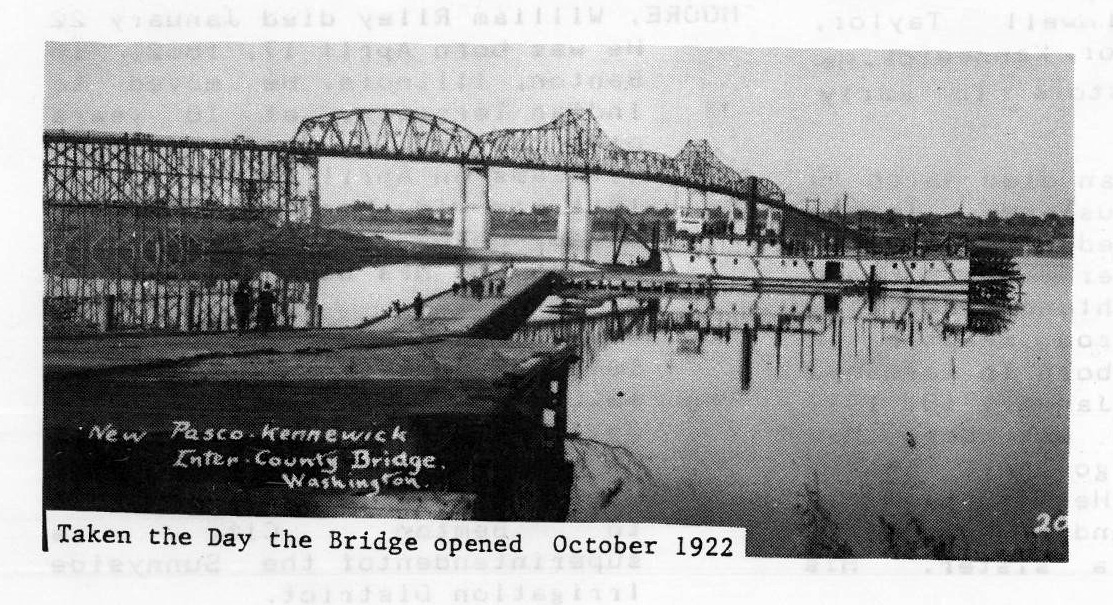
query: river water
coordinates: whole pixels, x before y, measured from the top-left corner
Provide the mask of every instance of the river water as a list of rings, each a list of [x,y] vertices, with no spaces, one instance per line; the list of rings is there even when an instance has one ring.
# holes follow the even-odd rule
[[[568,441],[568,458],[576,464],[570,520],[647,522],[747,527],[750,556],[847,555],[859,556],[957,556],[979,558],[1064,556],[1066,546],[1033,533],[1042,512],[1054,519],[1067,511],[1071,260],[1029,258],[1019,263],[1027,279],[1020,308],[1005,313],[972,308],[964,302],[888,296],[871,302],[861,298],[721,292],[711,296],[631,297],[594,301],[584,316],[568,317],[551,312],[555,297],[540,309],[515,339],[575,343],[581,353],[569,383],[568,424],[577,437]],[[500,263],[449,265],[398,263],[329,275],[285,276],[249,264],[228,276],[189,276],[181,281],[204,291],[198,301],[183,302],[182,288],[152,280],[129,284],[147,306],[115,321],[118,330],[226,329],[230,282],[242,275],[276,283],[284,293],[279,323],[306,326],[311,304],[320,305],[323,326],[350,326],[419,291],[427,294],[446,288],[454,281],[500,267]],[[56,321],[94,331],[105,319],[104,303],[95,295],[78,295],[77,307],[55,308]],[[47,292],[95,292],[103,277],[47,276]],[[493,248],[536,255],[555,251],[555,241],[496,239]],[[610,244],[595,244],[596,259],[610,260]],[[632,245],[621,255],[628,261],[641,251]]]
[[[988,558],[1045,556],[1031,551],[1064,546],[1044,534],[1033,535],[1042,512],[1054,519],[1067,512],[1070,309],[1070,260],[1026,259],[1020,264],[1027,277],[1022,309],[1004,315],[951,303],[892,296],[876,301],[873,314],[862,298],[842,297],[837,310],[821,297],[719,292],[711,312],[702,296],[663,301],[655,332],[633,318],[616,330],[613,322],[583,339],[585,353],[570,386],[569,428],[595,440],[622,446],[649,471],[640,495],[583,513],[582,518],[747,526],[751,555],[829,554],[843,543],[855,556],[923,555],[925,540],[953,556]],[[760,325],[747,365],[744,338],[735,330],[728,341],[723,328]],[[777,332],[778,317],[804,317],[784,324]],[[895,528],[896,548],[889,543],[889,526]]]

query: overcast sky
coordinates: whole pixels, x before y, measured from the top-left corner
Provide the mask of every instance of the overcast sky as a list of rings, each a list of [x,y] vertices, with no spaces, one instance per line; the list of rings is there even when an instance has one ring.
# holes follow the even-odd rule
[[[184,45],[53,43],[46,46],[45,127],[226,138],[241,134],[257,140],[290,139],[304,117],[339,109],[387,107],[422,109],[456,121],[476,132],[545,124],[566,108],[592,107],[609,136],[624,148],[676,153],[688,139],[708,138],[719,157],[741,172],[767,177],[779,183],[792,203],[814,196],[832,207],[846,190],[854,207],[913,212],[965,210],[974,213],[1072,213],[1072,59],[1067,55],[646,47],[394,46],[285,43]],[[427,164],[335,160],[325,163],[322,195],[328,206],[360,199],[381,204],[451,206],[459,191],[459,168]],[[564,186],[558,174],[494,169],[492,176],[492,204],[504,208],[555,203]],[[674,187],[596,178],[592,197],[597,205],[672,205],[678,197]]]

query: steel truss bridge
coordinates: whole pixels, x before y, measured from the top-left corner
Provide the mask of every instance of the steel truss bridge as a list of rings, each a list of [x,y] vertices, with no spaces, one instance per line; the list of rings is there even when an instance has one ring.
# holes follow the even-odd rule
[[[478,134],[453,121],[429,113],[397,109],[358,109],[328,113],[304,119],[294,136],[293,145],[314,155],[435,162],[488,167],[513,168],[618,177],[677,186],[726,196],[771,207],[802,217],[829,231],[847,232],[841,224],[789,205],[781,188],[771,180],[755,176],[744,176],[717,158],[707,140],[689,140],[675,156],[653,151],[623,149],[606,134],[591,110],[566,110],[549,123],[532,128],[504,129]]]
[[[787,203],[783,191],[769,179],[739,173],[716,157],[707,140],[690,141],[675,155],[622,148],[606,134],[590,110],[565,111],[550,122],[534,128],[507,129],[478,134],[444,117],[408,109],[360,109],[327,113],[303,120],[290,141],[258,142],[240,137],[227,140],[206,140],[137,134],[60,131],[44,131],[43,174],[46,272],[80,275],[98,258],[120,258],[130,264],[129,274],[163,272],[168,259],[185,258],[244,226],[298,222],[320,227],[319,158],[338,157],[458,164],[462,167],[462,192],[455,212],[455,243],[480,248],[490,245],[488,168],[512,168],[563,172],[569,177],[558,232],[572,258],[585,258],[590,248],[590,176],[600,175],[654,182],[729,196],[746,203],[750,222],[758,204],[784,211],[819,231],[855,238],[858,234],[829,219],[803,211]]]
[[[537,170],[586,173],[655,182],[748,199],[756,195],[759,202],[791,211],[780,188],[769,179],[742,176],[717,158],[706,140],[688,142],[675,157],[658,152],[623,149],[606,135],[590,109],[579,111],[567,110],[549,123],[533,128],[496,130],[479,136],[460,125],[435,115],[405,110],[374,109],[334,112],[305,119],[294,136],[294,144],[328,155],[439,162]]]
[[[428,113],[405,109],[361,109],[332,112],[308,118],[301,123],[291,141],[260,143],[238,137],[232,140],[203,140],[145,135],[63,131],[44,132],[44,202],[48,205],[110,206],[178,208],[223,212],[289,212],[294,190],[293,165],[324,157],[339,157],[447,163],[469,166],[529,169],[609,176],[667,184],[722,195],[775,208],[803,217],[828,231],[846,231],[839,223],[786,204],[784,192],[770,179],[742,175],[716,157],[707,140],[690,141],[674,156],[652,151],[623,149],[604,132],[591,110],[566,110],[549,123],[533,128],[507,129],[478,134],[451,120]]]

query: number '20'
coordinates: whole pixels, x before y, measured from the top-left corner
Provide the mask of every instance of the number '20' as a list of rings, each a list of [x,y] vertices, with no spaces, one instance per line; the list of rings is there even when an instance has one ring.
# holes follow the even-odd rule
[[[1034,529],[1034,533],[1044,533],[1054,531],[1063,531],[1067,529],[1068,525],[1068,516],[1064,514],[1057,517],[1053,524],[1049,514],[1045,513],[1041,513],[1037,515],[1037,525]]]

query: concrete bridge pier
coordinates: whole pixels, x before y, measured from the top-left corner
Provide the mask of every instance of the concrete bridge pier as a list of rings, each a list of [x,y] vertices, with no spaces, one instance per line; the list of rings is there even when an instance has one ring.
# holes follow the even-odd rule
[[[289,223],[293,220],[307,220],[311,230],[311,237],[314,243],[319,242],[321,223],[320,175],[320,162],[318,156],[293,156],[291,170],[295,175],[294,179],[295,183],[290,202],[286,204],[285,215],[286,222]],[[303,215],[294,218],[291,213],[291,205],[295,199],[302,196],[307,205],[301,212],[308,212],[307,218]],[[304,183],[298,176],[304,174]]]
[[[566,194],[563,199],[558,214],[557,236],[559,249],[568,260],[590,260],[592,241],[591,216],[591,198],[590,175],[586,173],[566,173]]]
[[[706,209],[708,208],[708,194],[706,191],[687,188],[686,190],[687,202],[687,207],[691,208]]]
[[[462,165],[461,195],[455,207],[453,229],[453,244],[474,249],[490,249],[490,211],[488,167],[479,165]]]

